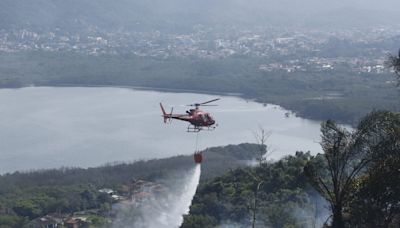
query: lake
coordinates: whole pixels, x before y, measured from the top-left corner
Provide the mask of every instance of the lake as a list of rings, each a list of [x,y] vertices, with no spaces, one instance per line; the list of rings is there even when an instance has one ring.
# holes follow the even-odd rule
[[[287,110],[275,105],[265,105],[231,96],[220,96],[201,94],[146,91],[123,88],[95,87],[28,87],[20,89],[0,89],[0,173],[24,170],[65,167],[91,167],[113,162],[130,162],[141,159],[161,158],[183,154],[193,154],[196,146],[196,133],[186,133],[187,123],[173,120],[171,124],[164,124],[158,102],[163,102],[169,113],[170,105],[174,105],[174,113],[184,113],[189,108],[181,105],[205,101],[220,97],[217,107],[201,107],[212,114],[219,126],[213,131],[203,131],[199,133],[198,142],[199,149],[210,147],[256,141],[253,133],[261,127],[272,133],[267,143],[274,150],[269,159],[278,159],[287,154],[294,154],[296,150],[309,151],[314,154],[321,152],[320,141],[320,123],[292,116],[286,117]]]

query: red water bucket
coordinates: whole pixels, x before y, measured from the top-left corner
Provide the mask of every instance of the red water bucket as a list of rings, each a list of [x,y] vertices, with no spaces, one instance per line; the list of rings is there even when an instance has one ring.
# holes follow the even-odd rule
[[[194,159],[195,163],[201,163],[203,159],[202,153],[200,152],[195,152],[194,155]]]

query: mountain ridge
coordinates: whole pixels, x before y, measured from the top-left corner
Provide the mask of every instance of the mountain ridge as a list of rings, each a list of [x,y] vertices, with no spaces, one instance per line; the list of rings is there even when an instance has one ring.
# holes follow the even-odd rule
[[[392,7],[400,4],[386,0],[386,4],[359,3],[347,4],[342,1],[334,3],[323,3],[319,1],[309,0],[305,2],[282,2],[254,0],[248,1],[239,0],[231,1],[223,0],[213,1],[175,0],[167,2],[158,0],[143,1],[135,0],[119,0],[111,2],[103,0],[95,1],[84,0],[56,1],[39,0],[32,2],[27,2],[23,0],[5,0],[0,2],[0,25],[2,29],[12,28],[31,27],[43,29],[58,28],[72,30],[95,26],[107,30],[119,29],[136,31],[147,30],[187,31],[200,24],[207,26],[240,26],[244,27],[284,25],[289,26],[318,26],[323,27],[324,23],[314,23],[320,21],[329,21],[329,26],[350,26],[355,25],[366,26],[374,24],[394,24],[399,17]],[[355,13],[359,16],[354,17]]]

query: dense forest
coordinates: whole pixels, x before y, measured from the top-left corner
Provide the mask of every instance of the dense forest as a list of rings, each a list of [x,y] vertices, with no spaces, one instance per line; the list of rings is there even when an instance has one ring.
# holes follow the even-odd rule
[[[78,168],[64,168],[52,170],[44,170],[28,172],[17,172],[0,176],[0,227],[20,227],[38,217],[53,213],[71,213],[91,209],[107,210],[113,201],[108,195],[97,191],[103,188],[118,189],[125,184],[138,179],[157,182],[173,172],[184,172],[194,166],[193,156],[178,156],[170,158],[136,162],[129,164],[111,164],[101,167],[84,169]],[[259,145],[249,144],[240,144],[240,145],[211,148],[204,152],[202,179],[208,179],[222,174],[231,169],[246,166],[250,160],[254,160],[259,149]]]
[[[21,87],[33,85],[40,86],[86,86],[90,85],[105,86],[140,86],[157,88],[158,90],[170,89],[221,94],[226,93],[239,93],[242,97],[256,100],[263,103],[272,103],[280,105],[287,109],[295,111],[299,116],[319,120],[334,119],[340,122],[355,125],[359,119],[373,109],[382,109],[395,111],[399,110],[399,100],[393,99],[397,92],[393,85],[387,82],[393,80],[393,76],[389,74],[377,75],[372,73],[352,74],[347,71],[338,69],[328,72],[303,72],[289,73],[283,70],[279,72],[265,72],[258,70],[258,66],[269,60],[259,58],[243,57],[238,56],[215,60],[196,58],[173,58],[165,59],[148,57],[126,56],[89,56],[73,53],[28,52],[30,53],[0,53],[0,70],[3,74],[0,78],[0,87]]]
[[[320,227],[324,225],[337,228],[348,227],[398,227],[400,220],[400,165],[400,113],[383,112],[372,112],[361,120],[357,128],[351,132],[332,121],[323,122],[321,127],[323,154],[312,156],[308,153],[298,152],[293,156],[288,156],[274,163],[265,162],[254,168],[247,167],[234,170],[212,180],[207,181],[201,184],[191,206],[190,215],[186,216],[182,227]]]

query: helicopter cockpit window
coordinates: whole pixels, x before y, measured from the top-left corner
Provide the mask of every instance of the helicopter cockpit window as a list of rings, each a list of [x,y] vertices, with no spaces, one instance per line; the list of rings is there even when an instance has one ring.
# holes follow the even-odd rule
[[[206,116],[204,115],[199,114],[201,115],[199,115],[200,117],[204,122],[207,121]]]

